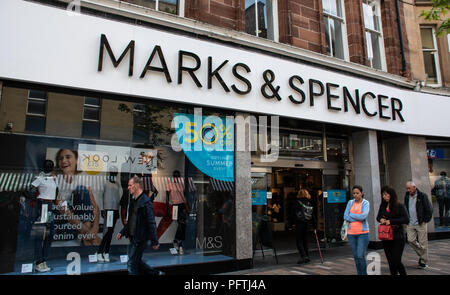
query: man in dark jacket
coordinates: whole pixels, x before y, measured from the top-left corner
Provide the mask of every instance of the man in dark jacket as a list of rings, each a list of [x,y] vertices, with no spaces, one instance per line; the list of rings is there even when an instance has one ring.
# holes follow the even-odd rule
[[[426,194],[418,190],[414,182],[410,181],[406,185],[407,190],[404,201],[406,209],[407,209],[410,217],[409,223],[407,226],[407,237],[409,245],[413,248],[420,258],[418,263],[420,268],[426,268],[428,259],[427,223],[432,219],[432,206]]]
[[[159,244],[156,232],[156,224],[153,209],[153,205],[150,199],[146,195],[143,190],[142,179],[137,176],[135,176],[128,181],[128,189],[132,197],[130,201],[128,212],[128,221],[122,230],[117,235],[117,239],[120,240],[123,236],[130,239],[130,244],[128,248],[128,261],[127,265],[129,274],[133,275],[144,274],[162,275],[163,273],[154,269],[141,260],[149,239],[154,250],[159,249]]]

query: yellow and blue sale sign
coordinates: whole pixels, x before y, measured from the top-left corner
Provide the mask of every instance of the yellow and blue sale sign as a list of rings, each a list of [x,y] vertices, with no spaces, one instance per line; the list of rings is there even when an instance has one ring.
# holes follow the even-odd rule
[[[231,117],[222,118],[215,116],[204,116],[189,114],[175,113],[174,116],[175,129],[178,141],[184,153],[195,166],[201,171],[207,175],[216,179],[224,181],[234,181],[234,119]]]

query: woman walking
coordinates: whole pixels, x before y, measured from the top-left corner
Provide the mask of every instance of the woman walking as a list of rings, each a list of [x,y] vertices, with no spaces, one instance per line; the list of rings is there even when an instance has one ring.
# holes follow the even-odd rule
[[[389,225],[393,228],[393,240],[383,240],[382,242],[386,257],[387,258],[391,275],[407,275],[405,268],[401,261],[406,239],[405,233],[403,225],[407,225],[409,222],[409,217],[406,208],[398,202],[397,194],[393,188],[388,186],[386,186],[381,189],[382,195],[382,201],[377,216],[377,220],[380,224]]]
[[[348,239],[351,245],[357,271],[357,275],[367,275],[367,270],[366,253],[369,240],[369,227],[367,218],[370,208],[369,203],[370,202],[364,199],[363,187],[356,185],[352,188],[353,199],[348,202],[346,208],[343,219],[349,221],[348,234]]]

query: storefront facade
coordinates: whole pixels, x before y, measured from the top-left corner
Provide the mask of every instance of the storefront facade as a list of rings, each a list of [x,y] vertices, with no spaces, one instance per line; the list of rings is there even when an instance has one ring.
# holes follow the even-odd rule
[[[267,206],[271,195],[284,199],[301,184],[326,193],[318,203],[324,233],[332,238],[340,224],[342,206],[350,196],[349,189],[354,184],[362,185],[371,204],[370,224],[372,241],[376,241],[376,214],[380,201],[380,184],[391,184],[402,195],[407,180],[414,180],[419,188],[430,195],[431,189],[427,151],[432,149],[432,139],[439,139],[442,146],[450,139],[448,110],[450,102],[447,96],[414,91],[414,84],[404,79],[340,61],[320,62],[321,57],[283,46],[257,46],[238,37],[208,34],[168,25],[154,24],[129,17],[117,18],[91,13],[72,14],[60,7],[31,2],[5,0],[0,5],[0,37],[9,43],[0,53],[0,120],[2,144],[0,191],[6,214],[1,215],[10,230],[4,246],[5,273],[28,273],[36,252],[36,210],[27,193],[31,184],[42,171],[44,160],[52,160],[55,167],[51,174],[57,184],[62,204],[65,200],[71,209],[69,217],[56,208],[51,228],[53,232],[49,261],[55,261],[59,273],[78,272],[67,265],[74,261],[69,254],[81,256],[81,273],[126,269],[126,240],[112,240],[110,253],[116,263],[112,269],[99,267],[93,256],[107,230],[114,223],[114,237],[127,218],[121,214],[126,205],[128,179],[135,174],[142,176],[146,192],[155,194],[154,205],[161,251],[148,251],[148,259],[157,266],[166,267],[185,263],[169,252],[179,224],[173,217],[169,191],[174,187],[183,192],[190,208],[186,223],[185,249],[193,264],[226,261],[234,261],[249,266],[253,255],[252,224],[252,196],[261,193],[263,201],[254,205]],[[109,209],[110,197],[105,196],[105,187],[109,182],[118,185],[121,200]],[[82,231],[74,219],[80,220],[90,228]],[[70,164],[64,163],[64,152],[74,159]],[[108,211],[120,211],[116,223],[113,216]],[[434,232],[434,224],[430,223],[429,230]]]

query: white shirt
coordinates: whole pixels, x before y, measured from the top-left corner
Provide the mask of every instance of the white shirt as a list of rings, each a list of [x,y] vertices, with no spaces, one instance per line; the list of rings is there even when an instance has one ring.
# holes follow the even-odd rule
[[[33,181],[31,185],[37,188],[38,188],[39,192],[38,199],[50,200],[54,200],[56,199],[56,195],[57,187],[56,177],[49,174],[47,175],[43,173],[40,173],[38,177]]]

